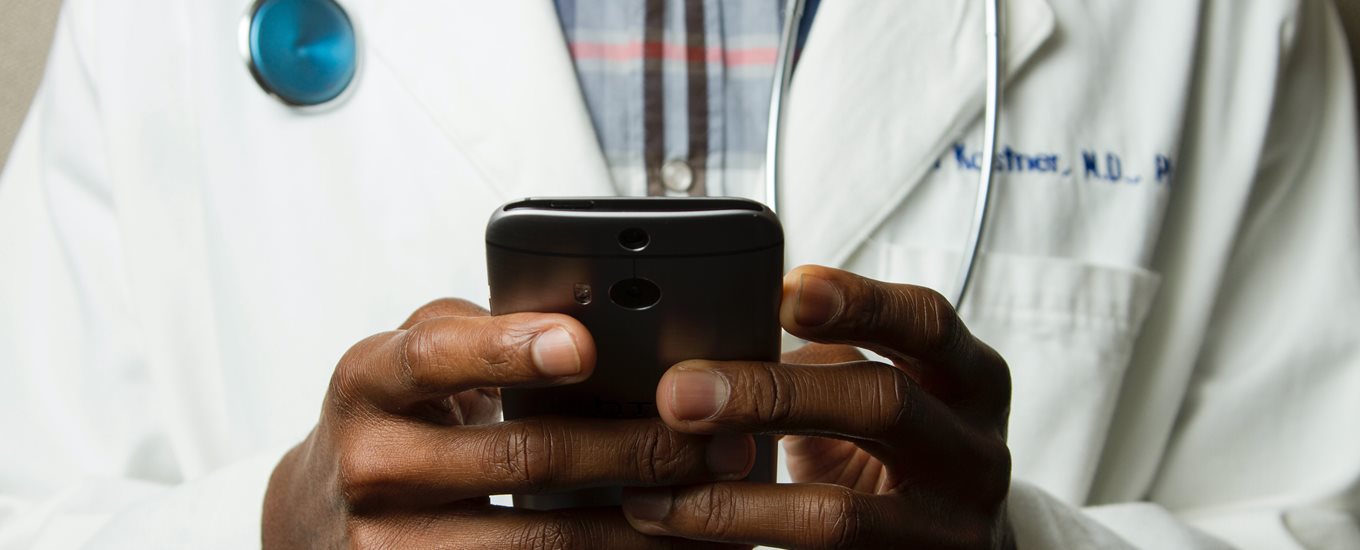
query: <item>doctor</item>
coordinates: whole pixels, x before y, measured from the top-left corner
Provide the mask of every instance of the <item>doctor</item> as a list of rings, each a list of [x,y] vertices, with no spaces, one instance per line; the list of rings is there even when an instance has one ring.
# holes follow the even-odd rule
[[[1330,0],[1008,1],[1005,31],[1007,94],[992,220],[971,296],[957,315],[925,288],[949,289],[968,229],[981,137],[984,44],[980,1],[824,2],[817,12],[787,101],[783,211],[791,265],[811,264],[786,278],[784,328],[813,340],[868,348],[895,362],[819,367],[688,363],[671,370],[659,391],[665,424],[592,431],[589,426],[496,424],[491,394],[467,389],[588,376],[594,348],[581,327],[560,316],[483,319],[482,230],[488,211],[519,196],[701,192],[761,197],[751,120],[741,87],[770,77],[764,53],[778,27],[773,2],[638,2],[631,15],[591,20],[591,1],[559,12],[550,1],[343,3],[359,29],[360,70],[342,101],[302,113],[262,93],[239,60],[237,2],[67,0],[45,81],[0,187],[0,547],[199,547],[351,541],[380,545],[667,546],[672,538],[810,547],[1013,543],[1019,548],[1352,548],[1360,546],[1360,328],[1360,196],[1353,83]],[[485,507],[481,495],[607,480],[659,486],[634,492],[624,509],[532,518]],[[721,482],[743,471],[744,432],[830,433],[852,441],[797,437],[785,442],[795,480],[826,483],[739,489]],[[786,356],[787,363],[837,363],[858,358],[850,348],[819,344]],[[640,93],[601,100],[599,83],[631,75]],[[775,397],[770,378],[813,389]],[[676,453],[657,456],[636,441],[675,443]],[[768,417],[760,406],[778,401],[787,413]],[[665,110],[643,108],[659,88]]]

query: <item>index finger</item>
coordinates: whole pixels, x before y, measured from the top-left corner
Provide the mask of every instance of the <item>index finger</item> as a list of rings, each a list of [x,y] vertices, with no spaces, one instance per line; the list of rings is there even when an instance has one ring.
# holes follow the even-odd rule
[[[440,298],[423,305],[404,321],[398,330],[406,330],[423,321],[443,317],[486,317],[491,315],[489,311],[467,300],[451,298]]]
[[[721,482],[691,486],[625,489],[623,509],[628,521],[641,532],[659,536],[673,536],[706,541],[766,545],[782,548],[818,548],[831,549],[912,547],[915,542],[931,539],[921,532],[932,527],[931,522],[893,498],[856,492],[841,486],[826,484],[771,484],[740,482]],[[917,537],[902,537],[903,532]]]
[[[473,389],[497,387],[554,385],[578,382],[590,376],[595,362],[595,350],[592,338],[583,325],[571,317],[555,314],[521,313],[494,317],[440,316],[417,322],[408,328],[371,337],[352,348],[337,368],[333,381],[333,393],[370,403],[385,411],[402,414],[415,405]]]
[[[948,300],[937,292],[925,287],[881,282],[840,270],[817,266],[802,266],[785,275],[780,324],[793,335],[817,342],[853,345],[871,350],[891,360],[931,393],[947,398],[974,395],[979,391],[1002,390],[1009,396],[1009,372],[1003,359],[991,348],[973,336]]]

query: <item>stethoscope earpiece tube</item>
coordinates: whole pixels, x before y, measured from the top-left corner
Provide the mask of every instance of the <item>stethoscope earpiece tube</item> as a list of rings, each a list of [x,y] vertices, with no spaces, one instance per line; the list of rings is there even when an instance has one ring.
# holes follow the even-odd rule
[[[971,286],[985,231],[992,191],[1000,112],[1003,94],[1001,0],[984,0],[986,47],[986,72],[983,147],[976,201],[971,228],[958,272],[958,282],[951,301],[956,309],[961,309]],[[781,212],[780,195],[782,180],[780,161],[782,157],[782,125],[785,108],[784,100],[791,81],[798,30],[802,22],[805,0],[789,0],[785,13],[772,86],[765,163],[765,203],[776,213]]]
[[[1003,59],[1001,13],[1001,0],[984,0],[987,50],[986,69],[987,73],[984,114],[984,133],[981,164],[973,221],[968,240],[969,244],[962,257],[956,291],[952,299],[955,309],[961,309],[970,288],[984,237],[994,179],[1000,111],[1003,94]]]
[[[791,82],[794,62],[794,51],[797,47],[798,31],[802,23],[805,0],[789,0],[786,6],[774,70],[767,132],[765,174],[765,193],[767,206],[776,214],[780,213],[779,194],[781,179],[779,160],[782,154],[782,124],[784,116],[784,98]]]

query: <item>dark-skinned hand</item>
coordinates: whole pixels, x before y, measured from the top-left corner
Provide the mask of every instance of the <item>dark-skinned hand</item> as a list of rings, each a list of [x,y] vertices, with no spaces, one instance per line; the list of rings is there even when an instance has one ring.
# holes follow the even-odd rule
[[[785,363],[689,361],[670,368],[657,389],[658,408],[668,427],[690,434],[782,434],[794,484],[706,483],[684,487],[633,489],[626,494],[624,508],[629,521],[641,532],[700,540],[802,549],[883,548],[1004,548],[1011,545],[1004,505],[1010,482],[1010,454],[1005,440],[1011,389],[1008,366],[996,352],[973,336],[944,297],[926,288],[879,282],[834,269],[806,265],[785,277],[780,321],[787,332],[815,343],[787,356]],[[890,360],[892,364],[867,361],[854,348],[868,349]]]
[[[519,314],[494,317],[468,302],[442,299],[417,311],[399,330],[376,335],[354,345],[336,367],[316,429],[276,465],[265,499],[262,542],[266,548],[517,548],[652,549],[725,547],[717,544],[646,535],[631,528],[618,507],[537,513],[489,505],[488,495],[548,491],[603,485],[652,486],[742,478],[749,469],[755,444],[746,435],[687,435],[670,430],[658,419],[608,421],[554,418],[499,422],[499,387],[569,384],[590,377],[596,359],[593,339],[580,323],[563,315]]]

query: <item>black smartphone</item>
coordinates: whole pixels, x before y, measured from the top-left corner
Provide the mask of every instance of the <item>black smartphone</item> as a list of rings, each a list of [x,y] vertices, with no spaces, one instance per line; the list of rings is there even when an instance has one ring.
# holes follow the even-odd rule
[[[740,198],[543,198],[509,203],[496,210],[489,222],[486,235],[491,313],[546,312],[570,315],[586,325],[595,340],[598,360],[593,375],[583,383],[560,387],[502,390],[502,404],[505,420],[544,415],[602,418],[656,417],[655,389],[666,369],[687,359],[776,361],[779,357],[781,332],[778,320],[783,268],[783,232],[777,218],[765,205]],[[541,510],[618,504],[622,487],[599,488],[546,494],[514,495],[515,507]],[[775,482],[776,455],[773,437],[757,437],[756,462],[749,481]]]

